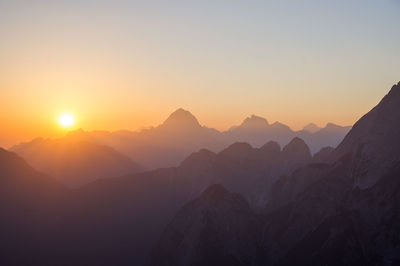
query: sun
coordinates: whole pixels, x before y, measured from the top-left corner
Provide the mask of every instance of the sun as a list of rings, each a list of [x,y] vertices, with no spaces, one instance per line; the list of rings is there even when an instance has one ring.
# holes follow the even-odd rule
[[[68,113],[62,113],[58,118],[58,122],[61,126],[65,128],[69,128],[73,126],[75,123],[75,118],[72,114]]]

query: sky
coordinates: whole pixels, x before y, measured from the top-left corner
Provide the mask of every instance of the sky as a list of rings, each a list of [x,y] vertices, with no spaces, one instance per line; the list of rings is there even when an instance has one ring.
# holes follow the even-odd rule
[[[91,130],[137,129],[159,124],[174,110],[181,107],[190,111],[198,118],[201,124],[223,130],[240,123],[245,117],[254,114],[267,118],[269,122],[281,121],[296,130],[311,122],[323,127],[328,122],[344,125],[351,125],[374,106],[400,78],[400,0],[346,0],[326,1],[322,0],[230,1],[209,0],[195,1],[132,1],[118,0],[40,1],[0,0],[0,146],[5,147],[37,137],[56,137],[66,133],[57,124],[57,117],[64,112],[70,112],[76,116],[76,127]]]

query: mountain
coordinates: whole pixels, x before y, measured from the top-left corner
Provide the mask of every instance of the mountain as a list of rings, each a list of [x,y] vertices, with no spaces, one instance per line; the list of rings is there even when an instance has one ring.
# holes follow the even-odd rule
[[[137,164],[148,170],[164,167],[176,166],[194,151],[204,149],[216,152],[235,142],[245,142],[255,147],[260,147],[270,141],[276,141],[282,146],[287,145],[295,136],[305,140],[308,144],[312,153],[316,153],[323,147],[329,146],[336,147],[347,133],[351,127],[342,127],[331,124],[313,133],[304,130],[300,131],[294,131],[288,126],[278,122],[270,123],[264,118],[255,115],[245,118],[241,124],[223,132],[201,125],[195,116],[188,111],[181,108],[171,113],[160,125],[138,131],[131,131],[123,130],[114,132],[100,131],[87,132],[82,130],[78,130],[68,133],[64,139],[74,140],[76,142],[87,142],[103,146],[107,146],[128,157]],[[24,150],[26,145],[21,144],[11,149],[19,153],[32,164],[32,157],[41,157],[40,149],[28,156]],[[56,177],[58,173],[48,172]]]
[[[105,145],[109,146],[126,155],[134,161],[148,169],[176,166],[194,151],[206,148],[215,151],[217,151],[232,143],[223,139],[219,131],[201,125],[195,117],[189,112],[183,109],[178,109],[171,114],[162,124],[136,132],[126,131],[89,133],[94,139],[97,144]]]
[[[56,191],[62,186],[44,174],[38,172],[32,168],[20,157],[14,153],[5,150],[0,147],[0,179],[1,185],[0,187],[1,191],[0,195],[6,197],[12,196],[17,198],[21,196],[28,197],[31,195],[24,193],[29,191],[39,197],[44,199],[50,195],[46,193],[41,193],[40,190],[47,191]]]
[[[21,158],[15,154],[0,148],[0,212],[3,216],[0,220],[0,232],[1,236],[0,243],[0,265],[32,265],[40,256],[44,256],[54,240],[51,233],[53,228],[60,223],[61,217],[56,214],[67,192],[62,186],[49,177],[34,170]]]
[[[241,124],[242,125],[232,127],[230,130],[231,131],[244,131],[257,130],[261,130],[269,128],[270,126],[267,120],[267,119],[255,115],[251,115],[251,116],[246,118]]]
[[[255,115],[250,116],[252,117],[248,117],[238,126],[232,127],[229,131],[223,132],[224,138],[229,139],[229,143],[236,142],[247,142],[254,146],[258,147],[269,141],[277,141],[281,145],[286,145],[294,136],[293,131],[288,127],[284,125],[276,122],[270,125],[266,119]]]
[[[311,154],[310,150],[306,143],[301,139],[296,137],[289,144],[284,147],[282,151],[282,155],[285,159],[285,164],[286,164],[285,168],[290,169],[290,171],[292,171],[300,167],[301,166],[310,162],[312,157]]]
[[[142,168],[126,156],[109,147],[90,142],[90,136],[82,131],[78,131],[72,133],[61,139],[54,140],[36,139],[28,143],[22,143],[11,148],[11,151],[15,152],[26,160],[35,168],[51,176],[64,183],[74,187],[79,186],[100,178],[106,178],[131,174],[140,171]]]
[[[400,135],[400,101],[400,83],[393,86],[389,93],[385,96],[379,104],[357,122],[336,150],[336,158],[343,156],[350,153],[353,161],[352,168],[353,173],[352,175],[358,187],[365,188],[374,185],[376,181],[400,161],[400,157],[398,153],[400,146],[398,139]]]
[[[303,128],[304,131],[308,131],[310,133],[315,133],[319,131],[320,130],[322,129],[320,128],[316,125],[317,124],[311,123],[307,125]]]
[[[350,125],[345,127],[336,125],[332,123],[328,123],[326,126],[315,132],[311,134],[308,130],[304,130],[297,132],[297,136],[301,138],[307,142],[313,154],[314,154],[324,147],[330,146],[336,148],[351,129]]]
[[[330,162],[330,159],[335,150],[333,147],[328,146],[323,148],[313,156],[313,162],[318,163],[326,163]]]
[[[172,113],[163,123],[160,127],[166,130],[177,131],[177,132],[194,131],[200,129],[201,127],[196,117],[188,111],[185,110],[181,108]]]
[[[235,142],[219,152],[202,149],[190,155],[177,167],[164,168],[120,177],[97,180],[76,189],[66,188],[53,179],[32,169],[23,159],[11,152],[0,150],[0,211],[3,215],[0,221],[0,265],[142,265],[148,253],[153,250],[148,260],[148,265],[214,265],[396,265],[400,263],[400,211],[399,207],[400,183],[400,150],[394,140],[399,131],[398,115],[398,84],[391,91],[380,104],[358,122],[337,149],[324,150],[312,157],[309,148],[301,138],[293,138],[283,148],[276,142],[267,142],[258,149],[245,142]],[[84,141],[97,141],[105,132],[99,132]],[[374,174],[365,187],[360,180],[368,179],[371,170]],[[87,138],[86,132],[75,132],[74,137]],[[121,138],[131,138],[130,132],[118,132]]]
[[[228,191],[221,185],[212,185],[206,190],[195,200],[187,204],[180,210],[167,227],[158,245],[151,254],[150,259],[147,265],[161,266],[174,265],[255,265],[258,251],[256,241],[258,222],[257,217],[253,214],[249,205],[241,195],[232,193]]]
[[[295,138],[281,150],[279,144],[275,142],[268,142],[260,148],[253,148],[249,143],[236,142],[218,153],[214,153],[204,149],[191,155],[181,163],[177,170],[192,181],[192,188],[196,190],[197,195],[209,185],[215,183],[219,183],[223,185],[231,191],[243,194],[253,208],[258,208],[263,206],[267,200],[270,186],[280,175],[290,174],[293,170],[310,162],[312,158],[308,147],[301,139]]]
[[[211,245],[208,238],[195,237],[199,229],[207,227],[207,231],[224,236],[213,243],[219,244],[214,246],[212,256],[230,255],[235,259],[232,264],[244,258],[236,254],[253,254],[253,262],[243,263],[253,265],[400,265],[400,210],[399,206],[400,194],[400,150],[395,139],[400,136],[400,84],[396,84],[377,106],[357,122],[341,144],[334,150],[329,149],[322,151],[328,157],[325,162],[313,162],[277,179],[271,187],[267,204],[262,212],[253,210],[246,214],[248,220],[242,221],[244,211],[226,204],[224,197],[216,197],[213,206],[225,206],[229,219],[219,219],[219,215],[215,214],[215,223],[199,224],[190,219],[186,219],[185,230],[170,230],[178,227],[184,214],[207,213],[214,208],[195,204],[187,205],[179,211],[176,217],[168,226],[156,247],[150,261],[165,261],[167,266],[172,262],[180,263],[182,261],[197,262],[199,257],[206,260],[210,253],[203,249],[195,249],[199,252],[192,252],[190,248]],[[230,222],[237,219],[244,226],[249,223],[248,228],[240,228],[240,232],[258,231],[256,239],[251,240],[237,231],[220,232],[231,226]],[[185,240],[191,238],[190,245],[179,246],[174,241],[181,239]],[[257,246],[260,251],[255,255],[253,246]],[[205,201],[203,195],[196,199],[200,202]],[[258,216],[259,223],[251,222]],[[238,252],[230,247],[241,247]],[[242,236],[246,244],[241,246]],[[223,214],[225,209],[218,212]]]
[[[64,220],[63,230],[55,234],[61,243],[60,249],[68,251],[68,258],[64,259],[71,265],[82,263],[82,256],[86,265],[97,265],[101,263],[112,265],[141,265],[162,234],[164,228],[182,206],[197,197],[209,186],[216,183],[222,184],[234,192],[241,192],[249,209],[261,209],[267,199],[270,187],[280,174],[290,174],[286,168],[285,157],[282,153],[280,146],[274,142],[270,142],[257,149],[245,143],[234,143],[218,153],[203,149],[187,157],[179,167],[165,168],[136,174],[128,176],[98,180],[75,190],[71,191],[67,200],[67,207],[62,206]]]

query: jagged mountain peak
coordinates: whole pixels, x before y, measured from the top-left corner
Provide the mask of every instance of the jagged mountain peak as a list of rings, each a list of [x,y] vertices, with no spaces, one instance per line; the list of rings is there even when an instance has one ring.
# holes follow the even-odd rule
[[[302,139],[298,137],[294,137],[283,149],[283,151],[296,150],[300,149],[304,149],[308,148],[308,146],[303,139]]]
[[[231,144],[231,145],[219,153],[219,154],[229,156],[238,157],[236,156],[242,157],[240,156],[245,156],[254,151],[253,147],[249,144],[245,142],[238,142]]]
[[[339,127],[339,126],[333,123],[329,122],[328,122],[325,127],[325,128],[334,127]]]
[[[275,129],[275,130],[286,131],[292,131],[290,127],[277,121],[275,122],[272,124],[271,123],[271,127]]]
[[[193,114],[188,111],[181,108],[180,108],[175,111],[166,119],[162,125],[165,127],[176,127],[179,129],[183,128],[182,127],[186,128],[197,127],[201,127],[197,119]]]
[[[295,137],[282,149],[282,153],[285,158],[294,157],[298,157],[307,160],[311,158],[311,153],[310,149],[303,139],[296,137]]]
[[[242,122],[241,127],[247,127],[254,128],[265,127],[269,126],[268,120],[262,117],[258,116],[257,116],[253,114],[249,117],[248,117]]]
[[[393,164],[399,161],[400,155],[400,142],[398,141],[400,134],[400,83],[393,86],[388,94],[382,99],[378,105],[360,119],[354,126],[334,152],[333,159],[337,159],[348,154],[352,154],[353,168],[353,176],[356,186],[363,188],[369,187],[375,184],[377,180],[391,168]]]
[[[217,155],[213,152],[209,150],[205,149],[202,149],[197,152],[195,152],[191,154],[185,159],[184,159],[180,165],[182,167],[192,168],[201,165],[210,163]]]
[[[334,131],[334,130],[338,131],[336,130],[342,130],[346,128],[352,128],[349,126],[344,126],[338,125],[334,123],[330,122],[329,121],[323,129],[324,130]]]
[[[303,130],[307,131],[311,133],[314,133],[320,130],[320,129],[317,125],[313,123],[309,123],[308,125],[304,126]]]
[[[278,142],[274,141],[270,141],[268,142],[261,147],[260,150],[271,150],[280,152],[281,151],[281,147]]]

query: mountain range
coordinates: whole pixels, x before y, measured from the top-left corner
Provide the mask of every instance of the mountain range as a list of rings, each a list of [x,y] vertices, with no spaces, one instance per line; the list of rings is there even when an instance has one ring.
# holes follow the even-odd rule
[[[298,131],[292,131],[289,127],[278,122],[271,124],[265,119],[254,115],[245,119],[240,125],[223,132],[200,125],[196,117],[186,110],[179,109],[174,112],[159,126],[135,132],[125,131],[110,132],[100,131],[86,132],[81,129],[70,132],[64,137],[59,139],[35,139],[30,142],[15,145],[10,150],[17,153],[35,168],[71,186],[77,187],[99,178],[115,177],[158,168],[176,166],[194,151],[202,149],[207,149],[216,153],[234,142],[245,142],[255,147],[260,147],[270,141],[275,141],[283,147],[296,137],[303,139],[314,153],[327,146],[336,147],[351,127],[343,127],[328,123],[326,127],[322,128],[306,126],[304,130]]]
[[[143,168],[128,157],[124,155],[112,148],[92,142],[84,138],[80,137],[78,131],[73,134],[69,134],[62,139],[51,140],[49,139],[36,139],[28,143],[14,146],[11,150],[15,152],[25,159],[33,167],[43,172],[72,187],[77,187],[97,179],[126,175],[141,171]]]
[[[261,265],[398,265],[400,261],[400,200],[400,152],[398,139],[400,135],[400,83],[395,85],[377,106],[357,122],[341,144],[330,155],[327,163],[310,164],[295,171],[289,176],[282,176],[275,182],[269,201],[262,212],[252,211],[245,199],[239,195],[233,194],[220,185],[210,187],[198,198],[182,207],[168,226],[151,256],[148,265],[218,265]]]
[[[204,147],[186,157],[177,167],[162,168],[119,177],[98,179],[78,188],[68,188],[57,180],[36,171],[19,156],[10,151],[0,150],[0,212],[5,214],[0,223],[0,231],[3,236],[0,240],[0,264],[9,265],[294,265],[400,265],[400,149],[398,139],[400,135],[400,83],[395,85],[380,103],[356,123],[337,148],[324,148],[313,155],[305,140],[295,136],[284,145],[269,140],[257,146],[238,140],[216,152]],[[151,132],[169,132],[176,129],[179,119],[166,119],[171,121]],[[219,135],[217,131],[200,126],[202,132]],[[186,123],[194,123],[192,117]],[[230,131],[241,132],[236,128]]]

